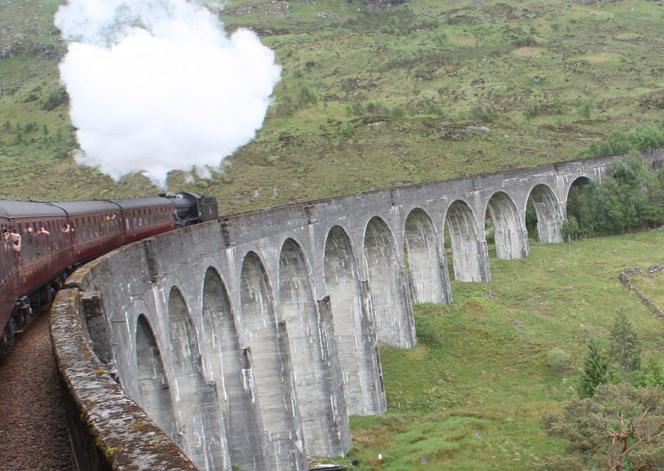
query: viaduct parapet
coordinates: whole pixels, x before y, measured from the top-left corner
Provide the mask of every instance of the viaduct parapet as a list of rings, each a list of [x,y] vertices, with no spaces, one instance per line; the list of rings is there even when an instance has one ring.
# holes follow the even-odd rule
[[[52,332],[60,369],[79,416],[88,418],[76,428],[97,437],[89,445],[81,437],[77,447],[107,458],[112,469],[150,469],[150,465],[122,468],[103,450],[104,439],[112,439],[106,449],[122,449],[128,430],[151,421],[130,403],[139,405],[151,419],[152,443],[165,443],[163,452],[173,454],[171,438],[191,461],[177,455],[171,469],[232,470],[306,470],[306,456],[341,456],[352,447],[348,416],[379,414],[387,409],[379,353],[380,343],[408,349],[416,344],[412,306],[414,302],[449,303],[452,298],[447,265],[451,263],[456,280],[472,282],[490,281],[491,273],[485,237],[485,220],[493,220],[497,257],[505,259],[521,259],[530,253],[525,218],[529,198],[535,206],[540,244],[562,242],[567,199],[571,186],[579,179],[598,180],[618,155],[509,171],[296,204],[226,217],[222,220],[189,227],[127,246],[86,265],[68,280],[68,289],[60,293],[55,305]],[[97,371],[96,380],[107,385],[96,386],[98,401],[110,400],[116,422],[93,412],[82,398],[91,387],[84,372]],[[662,163],[664,151],[647,152],[646,159]],[[452,256],[446,259],[442,242],[447,231]],[[118,382],[127,396],[118,401]],[[158,462],[154,445],[148,462]]]

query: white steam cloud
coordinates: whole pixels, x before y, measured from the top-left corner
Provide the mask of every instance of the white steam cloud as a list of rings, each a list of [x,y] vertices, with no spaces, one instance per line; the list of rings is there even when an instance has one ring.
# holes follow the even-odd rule
[[[201,4],[185,0],[69,0],[56,14],[55,23],[68,43],[68,51],[60,65],[61,79],[71,98],[71,115],[81,150],[77,157],[79,163],[96,167],[116,179],[130,172],[141,171],[162,187],[170,170],[194,170],[204,175],[209,167],[217,168],[224,158],[252,139],[264,120],[272,92],[280,77],[281,68],[275,64],[274,52],[262,45],[255,33],[240,29],[229,37],[218,19]]]

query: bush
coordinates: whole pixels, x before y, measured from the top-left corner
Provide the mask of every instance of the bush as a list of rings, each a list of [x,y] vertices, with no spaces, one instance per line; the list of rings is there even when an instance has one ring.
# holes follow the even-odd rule
[[[575,216],[569,216],[563,224],[563,234],[565,238],[569,241],[575,240],[581,238],[582,232],[577,220]]]
[[[354,127],[352,123],[348,122],[344,122],[339,128],[339,135],[342,137],[347,138],[353,135],[354,131]]]
[[[315,94],[307,87],[305,86],[300,89],[299,94],[298,101],[301,107],[302,106],[317,104],[318,100]]]
[[[518,48],[521,47],[533,47],[538,45],[537,41],[534,36],[529,35],[521,36],[513,36],[512,41],[513,46]]]
[[[547,364],[554,372],[558,373],[562,373],[571,369],[571,358],[569,354],[560,348],[557,347],[550,350],[547,355]]]
[[[583,103],[578,109],[578,111],[579,115],[586,119],[590,119],[592,115],[592,107],[590,103]]]
[[[24,132],[29,133],[35,132],[39,127],[37,123],[33,122],[28,122],[24,127]]]
[[[402,108],[397,107],[390,109],[390,114],[393,118],[398,119],[405,117],[406,113]]]
[[[42,110],[50,111],[58,107],[67,103],[69,98],[67,93],[65,89],[59,86],[56,91],[50,93],[42,105]]]
[[[470,111],[470,118],[475,121],[478,121],[488,123],[492,123],[497,119],[498,115],[497,111],[493,108],[489,106],[484,106],[478,105],[473,107]]]
[[[664,365],[653,358],[648,358],[644,363],[643,368],[635,373],[633,377],[633,384],[638,387],[657,387],[664,388]]]
[[[418,339],[425,345],[432,346],[441,344],[443,339],[438,327],[434,319],[431,315],[418,315],[415,320],[416,322],[416,334]]]

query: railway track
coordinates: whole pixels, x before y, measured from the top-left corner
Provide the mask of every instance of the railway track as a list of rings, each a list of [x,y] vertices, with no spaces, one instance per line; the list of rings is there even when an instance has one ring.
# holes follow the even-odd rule
[[[67,431],[63,402],[49,334],[49,306],[43,306],[38,316],[26,328],[4,359],[0,359],[0,442],[0,471],[76,471],[72,459]]]

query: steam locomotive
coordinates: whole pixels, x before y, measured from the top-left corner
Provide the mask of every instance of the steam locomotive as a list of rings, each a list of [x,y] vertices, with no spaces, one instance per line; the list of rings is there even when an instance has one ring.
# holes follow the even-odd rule
[[[183,226],[218,218],[217,199],[187,192],[176,193],[169,193],[154,197],[121,200],[51,201],[45,202],[0,200],[0,228],[2,235],[0,260],[0,355],[4,355],[12,344],[16,335],[32,317],[32,308],[50,301],[55,290],[61,286],[72,268],[123,245]]]

